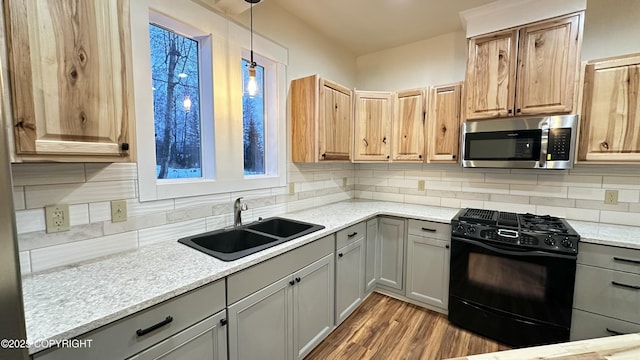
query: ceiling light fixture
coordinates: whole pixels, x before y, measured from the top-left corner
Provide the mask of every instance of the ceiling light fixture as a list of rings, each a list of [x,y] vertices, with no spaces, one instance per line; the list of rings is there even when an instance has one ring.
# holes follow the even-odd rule
[[[257,64],[254,60],[253,43],[253,4],[260,2],[262,0],[244,0],[250,4],[250,32],[251,36],[250,45],[250,63],[248,71],[249,73],[249,79],[247,85],[247,91],[250,96],[255,96],[258,92],[258,86],[256,76],[256,68]]]

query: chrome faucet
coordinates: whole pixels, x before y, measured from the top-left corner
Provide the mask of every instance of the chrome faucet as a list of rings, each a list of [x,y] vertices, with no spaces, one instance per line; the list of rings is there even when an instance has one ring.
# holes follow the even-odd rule
[[[241,200],[244,197],[240,197],[235,200],[234,205],[234,227],[238,227],[242,225],[241,212],[247,210],[248,210],[248,206],[246,202],[241,202]]]

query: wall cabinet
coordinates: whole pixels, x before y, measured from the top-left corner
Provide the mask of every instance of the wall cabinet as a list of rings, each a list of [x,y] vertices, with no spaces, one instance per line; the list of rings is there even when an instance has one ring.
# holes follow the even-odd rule
[[[378,257],[376,262],[378,279],[378,285],[382,285],[394,289],[403,290],[404,250],[405,220],[396,218],[380,217],[378,220],[378,230],[377,239],[378,247],[377,251]]]
[[[572,323],[571,328],[571,340],[577,340],[629,333],[640,332],[640,266],[640,250],[619,248],[615,247],[585,243],[581,245],[577,263]]]
[[[640,54],[592,61],[586,65],[584,86],[582,114],[578,152],[578,161],[640,161],[640,133],[638,129],[640,125]]]
[[[322,161],[351,161],[351,155],[352,101],[352,91],[345,87],[314,75],[291,81],[289,104],[290,108],[291,130],[292,162],[305,162],[310,163]]]
[[[447,313],[448,307],[450,240],[451,228],[449,224],[445,224],[426,221],[409,220],[408,225],[406,294],[408,298],[418,301],[437,311]]]
[[[376,265],[377,258],[376,247],[376,243],[378,223],[377,218],[373,218],[366,222],[366,239],[365,250],[366,254],[365,259],[365,293],[370,293],[375,287],[378,276],[375,271],[379,268]]]
[[[336,235],[336,325],[338,325],[348,317],[360,304],[364,300],[365,260],[365,248],[366,224],[364,222],[339,231]]]
[[[573,112],[576,95],[584,13],[582,12],[532,24],[513,30],[508,30],[475,37],[469,39],[466,79],[465,116],[467,120],[512,116],[557,113],[568,113]]]
[[[439,86],[430,89],[430,103],[428,121],[428,133],[427,137],[428,147],[428,162],[433,162],[454,163],[458,161],[459,157],[460,125],[460,116],[462,83],[455,83],[455,84]]]
[[[390,160],[391,148],[392,124],[393,94],[388,92],[355,91],[354,120],[354,161],[386,161]]]
[[[330,254],[300,270],[275,282],[228,307],[229,319],[229,359],[256,359],[260,358],[279,359],[301,359],[330,332],[333,327],[334,291],[334,255]]]
[[[425,91],[421,89],[401,91],[395,94],[395,99],[394,114],[392,128],[393,133],[391,142],[392,150],[391,161],[418,162],[423,162],[425,151]]]
[[[10,76],[16,161],[43,160],[96,162],[131,161],[134,121],[132,91],[132,63],[130,53],[129,0],[118,0],[78,2],[66,7],[64,2],[54,2],[11,0],[5,3]]]

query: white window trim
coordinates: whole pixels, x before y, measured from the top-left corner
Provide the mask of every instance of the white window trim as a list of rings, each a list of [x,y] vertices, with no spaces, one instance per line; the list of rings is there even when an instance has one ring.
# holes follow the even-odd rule
[[[267,175],[244,176],[242,121],[242,77],[240,66],[243,52],[250,48],[250,31],[190,1],[178,2],[167,0],[133,0],[131,4],[131,14],[140,14],[132,18],[132,55],[134,66],[134,86],[137,138],[139,199],[146,201],[286,186],[286,69],[288,54],[287,49],[254,33],[254,52],[272,60],[275,68],[271,70],[277,78],[273,89],[267,89],[270,97],[272,92],[276,98],[267,115],[277,120],[277,127],[268,129],[270,136],[277,141],[277,164],[267,169]],[[182,179],[157,181],[155,177],[156,169],[153,111],[153,98],[151,82],[150,50],[148,29],[151,13],[172,14],[166,18],[180,19],[201,31],[199,40],[206,35],[211,41],[213,72],[213,106],[206,106],[209,102],[204,97],[200,99],[203,117],[208,115],[207,108],[213,111],[215,129],[208,129],[203,121],[202,133],[208,132],[215,135],[213,142],[215,157],[215,179]],[[211,176],[211,172],[203,166],[205,176]],[[227,71],[234,68],[239,71]],[[201,89],[205,84],[201,80]],[[173,28],[179,32],[181,28]]]

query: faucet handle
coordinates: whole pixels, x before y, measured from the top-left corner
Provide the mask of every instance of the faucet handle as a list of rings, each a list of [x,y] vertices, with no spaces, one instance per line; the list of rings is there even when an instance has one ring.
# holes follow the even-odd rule
[[[242,211],[244,211],[248,210],[248,204],[246,202],[242,202],[240,207]]]

